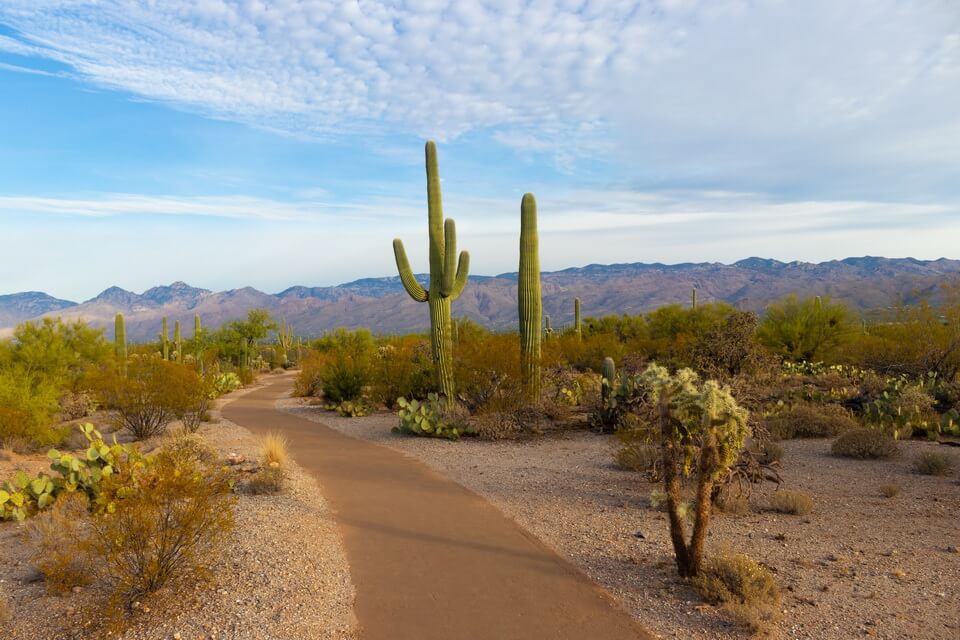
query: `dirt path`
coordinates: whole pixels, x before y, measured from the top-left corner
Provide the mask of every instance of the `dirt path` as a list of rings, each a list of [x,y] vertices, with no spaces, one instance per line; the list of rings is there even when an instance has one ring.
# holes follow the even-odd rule
[[[293,380],[288,375],[223,407],[224,417],[255,432],[280,431],[287,435],[293,459],[318,478],[340,526],[356,590],[355,608],[363,640],[585,640],[636,640],[652,638],[591,581],[477,495],[396,451],[343,435],[318,423],[275,410],[275,400],[288,395]]]

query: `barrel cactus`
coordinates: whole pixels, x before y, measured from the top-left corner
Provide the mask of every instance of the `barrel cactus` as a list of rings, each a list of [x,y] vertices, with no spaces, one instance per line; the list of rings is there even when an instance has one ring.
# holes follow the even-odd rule
[[[449,218],[444,221],[436,146],[433,141],[428,141],[425,147],[428,205],[429,252],[430,278],[428,289],[424,289],[417,280],[410,266],[402,241],[398,238],[392,242],[400,280],[410,297],[417,302],[429,303],[431,330],[431,342],[436,385],[448,402],[452,402],[455,396],[452,355],[453,345],[451,326],[451,303],[459,297],[467,283],[469,267],[469,255],[465,250],[457,256],[455,222]]]

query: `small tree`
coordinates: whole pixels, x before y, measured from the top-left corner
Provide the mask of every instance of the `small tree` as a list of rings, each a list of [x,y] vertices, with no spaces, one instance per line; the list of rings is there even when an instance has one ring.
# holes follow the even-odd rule
[[[768,306],[764,319],[758,328],[757,335],[760,342],[780,355],[793,360],[811,360],[822,357],[838,345],[849,327],[848,320],[848,310],[843,304],[835,303],[819,297],[799,300],[796,295],[790,295],[785,298]]]
[[[694,577],[700,572],[711,509],[711,500],[714,486],[733,466],[750,432],[747,422],[748,412],[737,404],[728,389],[711,380],[700,384],[696,374],[687,368],[672,375],[663,367],[652,364],[640,377],[650,400],[657,405],[657,420],[661,437],[662,475],[666,494],[671,537],[681,577]],[[682,492],[683,479],[692,476],[696,481],[693,530],[688,543]]]

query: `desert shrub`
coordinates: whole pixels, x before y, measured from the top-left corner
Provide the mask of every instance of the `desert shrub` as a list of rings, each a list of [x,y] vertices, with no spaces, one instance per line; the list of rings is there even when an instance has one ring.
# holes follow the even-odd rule
[[[67,391],[61,395],[58,402],[60,410],[60,419],[66,421],[75,420],[89,416],[92,412],[96,410],[96,400],[93,394],[88,391]]]
[[[728,514],[737,515],[745,515],[752,512],[752,507],[749,498],[743,494],[731,491],[722,491],[713,504],[721,511]]]
[[[22,442],[26,441],[37,447],[54,445],[60,443],[66,435],[67,429],[56,427],[54,423],[59,410],[59,401],[60,390],[51,380],[41,379],[33,379],[24,371],[19,368],[0,370],[0,441],[5,443],[15,440]]]
[[[658,482],[660,478],[660,469],[661,459],[659,447],[655,440],[656,434],[648,427],[643,428],[623,429],[616,431],[618,445],[613,456],[617,466],[644,474],[652,482]]]
[[[372,360],[371,393],[373,399],[392,409],[399,397],[422,399],[435,390],[430,342],[420,337],[409,336],[390,339],[378,347]]]
[[[230,361],[234,365],[240,367],[248,366],[258,369],[263,364],[258,356],[251,362],[246,361],[251,357],[250,348],[268,336],[270,332],[278,328],[266,309],[250,309],[245,320],[234,320],[223,325],[216,331],[206,335],[204,343],[208,350],[217,357]]]
[[[241,386],[247,386],[253,384],[256,380],[256,371],[249,367],[239,367],[235,372],[240,380]]]
[[[791,295],[768,306],[763,320],[757,330],[757,337],[760,342],[781,356],[796,361],[814,361],[823,358],[841,343],[842,339],[849,331],[848,310],[843,304],[831,303],[829,299],[811,298],[800,300],[795,295]]]
[[[219,454],[204,438],[195,432],[184,429],[169,432],[163,443],[163,449],[171,455],[181,459],[190,459],[205,465],[215,465],[219,458]]]
[[[456,440],[465,435],[475,435],[475,430],[466,423],[466,412],[454,406],[450,407],[436,394],[430,393],[426,401],[398,399],[399,411],[399,426],[394,427],[393,431],[399,433]]]
[[[700,332],[691,348],[690,365],[705,376],[726,380],[735,376],[755,371],[759,367],[770,365],[772,358],[756,338],[757,316],[751,312],[741,312],[723,309],[729,313],[721,322],[715,321]]]
[[[177,373],[175,406],[174,415],[181,423],[186,431],[193,433],[197,431],[203,421],[209,417],[213,381],[210,377],[204,378],[198,375],[192,367],[185,365]]]
[[[916,430],[925,431],[938,428],[940,420],[934,409],[935,400],[922,384],[911,384],[904,378],[889,380],[888,387],[866,406],[865,415],[867,422],[890,434],[897,439],[908,439]]]
[[[900,492],[900,486],[894,483],[886,483],[879,486],[879,490],[880,494],[887,498],[892,498],[897,496]]]
[[[268,432],[262,439],[260,444],[261,458],[264,465],[268,466],[275,463],[279,466],[286,466],[288,459],[288,440],[284,434],[277,432]]]
[[[778,443],[769,441],[765,443],[760,451],[760,459],[762,462],[767,464],[781,461],[784,454],[784,447]]]
[[[217,559],[217,549],[232,526],[234,502],[230,477],[222,468],[204,465],[190,455],[163,449],[146,464],[128,466],[104,480],[103,489],[108,507],[90,520],[92,547],[101,572],[111,588],[114,600],[127,606],[167,585],[189,584],[205,576],[207,570]]]
[[[47,588],[51,593],[66,593],[74,587],[88,585],[95,575],[89,540],[89,501],[83,493],[69,492],[61,495],[51,507],[30,520],[25,529],[26,540],[30,550],[30,564],[44,576]]]
[[[881,459],[893,457],[898,451],[898,445],[896,440],[881,431],[873,429],[854,429],[841,434],[833,443],[831,449],[834,454],[843,457],[863,459]]]
[[[247,488],[249,492],[255,495],[274,495],[282,492],[287,478],[286,470],[275,463],[271,463],[255,473],[249,480],[247,484]]]
[[[328,404],[325,406],[326,410],[336,412],[343,417],[363,417],[368,415],[369,410],[366,404],[361,400],[352,401],[346,400],[341,402]]]
[[[952,466],[952,460],[942,453],[931,451],[926,451],[917,455],[913,461],[913,467],[916,472],[923,475],[943,476],[949,473]]]
[[[481,329],[468,333],[462,332],[454,354],[454,374],[458,400],[473,414],[487,412],[498,412],[509,411],[525,404],[519,377],[520,367],[519,341],[516,334],[492,334]]]
[[[169,423],[178,417],[197,411],[198,393],[202,393],[203,385],[196,373],[191,367],[155,357],[133,357],[128,363],[126,375],[122,375],[111,369],[104,370],[98,380],[98,393],[104,405],[115,411],[115,421],[118,427],[128,430],[138,439],[145,439],[163,433]]]
[[[519,403],[511,408],[506,408],[496,411],[488,411],[472,416],[464,410],[462,417],[454,422],[468,425],[468,432],[486,440],[513,440],[542,435],[553,425],[552,420],[544,410],[542,404],[527,404]]]
[[[776,491],[771,497],[768,506],[770,510],[780,513],[795,515],[807,515],[814,509],[814,501],[810,496],[798,491],[784,490],[782,491]]]
[[[318,397],[322,391],[322,386],[323,378],[322,374],[325,361],[325,356],[311,350],[302,360],[300,364],[300,369],[295,379],[294,384],[293,395],[297,397]]]
[[[370,371],[369,362],[365,355],[339,351],[327,356],[322,375],[322,389],[324,398],[334,403],[339,403],[358,400],[362,397],[365,386],[369,380]]]
[[[764,418],[771,438],[782,440],[796,438],[819,438],[833,436],[859,427],[858,423],[844,408],[837,405],[816,405],[804,403]]]
[[[694,585],[703,598],[713,604],[720,604],[724,611],[735,624],[756,633],[764,631],[778,618],[781,595],[773,575],[760,564],[743,554],[717,556],[707,560],[700,576],[694,578]]]

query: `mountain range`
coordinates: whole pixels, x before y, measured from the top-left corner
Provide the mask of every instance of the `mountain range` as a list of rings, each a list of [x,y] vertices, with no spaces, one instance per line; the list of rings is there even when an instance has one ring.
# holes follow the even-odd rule
[[[936,296],[941,283],[960,274],[960,261],[943,258],[929,261],[904,258],[861,257],[817,263],[780,261],[753,257],[730,264],[713,263],[592,265],[542,273],[543,311],[551,316],[555,328],[572,322],[574,297],[581,297],[584,316],[643,312],[670,303],[689,304],[692,287],[697,289],[699,302],[724,301],[742,309],[760,311],[769,303],[789,293],[829,296],[863,312]],[[272,295],[250,287],[216,292],[177,282],[136,293],[113,286],[82,304],[59,299],[37,291],[0,295],[0,331],[7,334],[19,322],[45,316],[84,320],[112,334],[113,318],[118,311],[125,314],[128,339],[140,341],[156,338],[163,315],[182,322],[189,335],[194,314],[200,314],[205,327],[214,328],[226,321],[244,316],[249,308],[262,307],[291,324],[300,336],[315,336],[337,327],[367,327],[378,333],[421,332],[430,323],[427,305],[417,304],[406,295],[397,276],[363,279],[341,285],[324,287],[293,286]],[[454,316],[465,316],[492,328],[514,328],[517,320],[517,273],[507,273],[494,276],[472,276],[460,299],[454,302]],[[426,285],[429,276],[420,273],[417,278]]]

